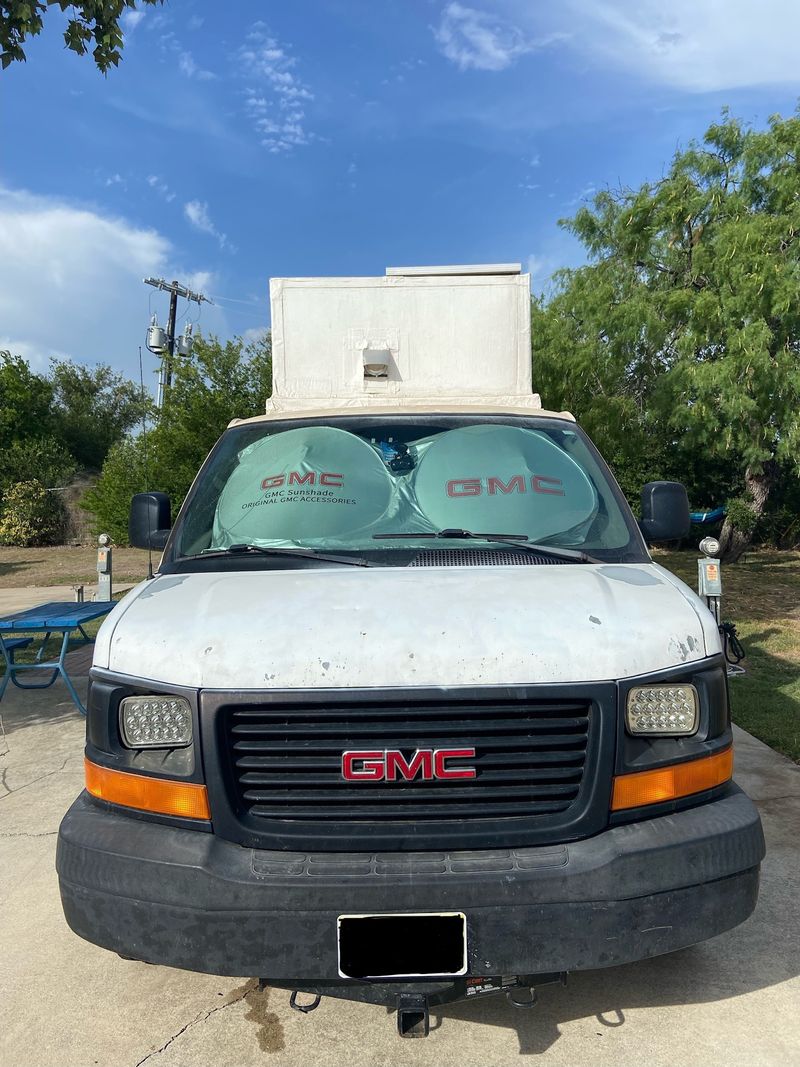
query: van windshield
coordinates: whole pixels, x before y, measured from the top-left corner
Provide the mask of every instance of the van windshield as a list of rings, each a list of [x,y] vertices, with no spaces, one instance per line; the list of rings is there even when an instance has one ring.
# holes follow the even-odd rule
[[[449,530],[515,536],[535,544],[581,550],[611,561],[647,561],[642,541],[625,501],[595,449],[576,425],[558,419],[476,416],[394,416],[255,422],[227,430],[206,462],[186,502],[168,548],[166,559],[174,561],[245,545],[271,549],[290,548],[322,553],[357,553],[374,561],[397,564],[397,555],[426,547],[425,536]],[[506,545],[471,540],[458,546],[502,550]]]

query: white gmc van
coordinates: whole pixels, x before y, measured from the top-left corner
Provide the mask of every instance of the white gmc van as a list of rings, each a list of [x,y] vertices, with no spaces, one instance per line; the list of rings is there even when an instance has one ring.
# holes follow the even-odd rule
[[[274,986],[396,1005],[402,1035],[427,1034],[429,1004],[501,991],[524,1003],[533,987],[579,969],[605,967],[675,950],[734,927],[753,912],[764,845],[757,810],[734,782],[725,662],[715,619],[693,592],[651,559],[645,544],[686,535],[689,507],[682,486],[658,481],[645,486],[638,523],[605,463],[570,414],[545,411],[531,391],[529,279],[517,266],[395,269],[382,278],[273,280],[274,393],[264,416],[232,424],[212,450],[172,526],[169,500],[157,492],[133,499],[131,543],[164,549],[157,573],[123,598],[98,633],[88,703],[85,789],[61,823],[57,862],[65,915],[77,934],[126,957],[221,975],[257,977]]]

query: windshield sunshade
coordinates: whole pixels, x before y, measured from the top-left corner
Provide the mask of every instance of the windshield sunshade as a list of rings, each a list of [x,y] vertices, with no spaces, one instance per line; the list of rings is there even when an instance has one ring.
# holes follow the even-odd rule
[[[420,512],[438,529],[457,527],[473,530],[510,531],[522,534],[532,541],[541,541],[589,522],[597,511],[597,495],[586,474],[573,459],[541,433],[517,427],[486,425],[455,429],[441,435],[426,448],[413,479],[413,490]]]
[[[384,463],[374,449],[360,437],[336,428],[323,426],[291,430],[262,439],[243,451],[239,463],[220,495],[215,518],[213,544],[221,547],[236,542],[296,542],[327,538],[339,540],[374,525],[388,510],[394,493],[393,481]]]
[[[319,553],[351,552],[384,563],[421,549],[420,534],[437,534],[445,542],[447,530],[479,532],[474,545],[481,544],[480,531],[585,554],[606,559],[644,552],[632,517],[585,436],[572,423],[555,420],[472,415],[373,416],[361,415],[326,422],[268,421],[231,427],[211,454],[183,508],[167,552],[167,562],[240,546],[297,548]],[[490,549],[493,543],[485,536],[481,543]]]

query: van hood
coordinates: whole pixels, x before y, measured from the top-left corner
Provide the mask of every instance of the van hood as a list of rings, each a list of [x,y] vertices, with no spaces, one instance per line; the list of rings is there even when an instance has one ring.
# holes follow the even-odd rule
[[[245,689],[514,685],[612,680],[642,674],[699,660],[720,650],[714,619],[696,595],[667,571],[651,564],[362,569],[323,567],[302,570],[196,573],[159,576],[134,588],[111,613],[98,634],[93,665],[135,678],[196,688]]]

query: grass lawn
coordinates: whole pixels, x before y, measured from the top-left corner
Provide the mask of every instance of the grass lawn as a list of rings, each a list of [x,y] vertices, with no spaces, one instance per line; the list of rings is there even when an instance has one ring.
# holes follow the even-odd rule
[[[747,669],[747,675],[731,679],[730,686],[733,719],[738,725],[796,762],[800,762],[800,552],[759,551],[749,553],[742,562],[722,567],[723,592],[722,619],[734,622],[747,655],[742,664]],[[655,552],[655,559],[696,590],[697,584],[696,561],[700,553],[686,552]]]
[[[734,622],[747,652],[745,676],[732,679],[730,687],[734,722],[776,749],[800,763],[800,552],[759,551],[748,554],[742,562],[723,567],[723,618]],[[0,588],[95,582],[95,550],[93,546],[32,549],[0,548]],[[114,548],[114,581],[141,581],[147,572],[147,553],[137,549]],[[658,552],[654,554],[657,561],[674,572],[691,587],[696,589],[696,552]],[[90,627],[93,634],[99,626],[99,621]],[[19,658],[29,659],[26,649]]]

